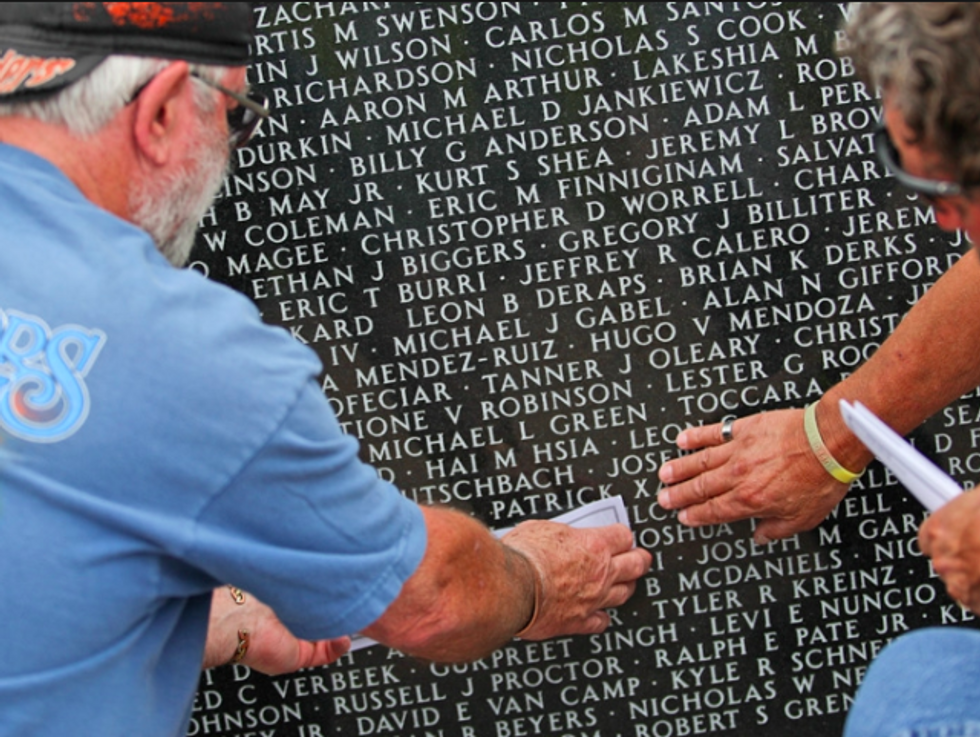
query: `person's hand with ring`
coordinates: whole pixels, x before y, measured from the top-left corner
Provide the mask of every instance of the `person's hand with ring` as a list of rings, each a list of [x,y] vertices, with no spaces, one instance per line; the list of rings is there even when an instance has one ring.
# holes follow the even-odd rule
[[[755,518],[759,521],[754,533],[756,544],[763,544],[815,527],[829,514],[845,494],[849,486],[831,477],[814,455],[805,433],[802,410],[781,410],[683,430],[676,440],[681,451],[695,451],[663,464],[658,475],[664,486],[657,496],[662,507],[678,511],[679,522],[691,526],[702,526]]]

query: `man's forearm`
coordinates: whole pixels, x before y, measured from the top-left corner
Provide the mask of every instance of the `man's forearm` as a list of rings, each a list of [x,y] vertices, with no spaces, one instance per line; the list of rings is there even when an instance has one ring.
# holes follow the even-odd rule
[[[428,547],[420,567],[405,585],[399,597],[379,620],[363,631],[366,635],[401,651],[434,660],[458,662],[480,658],[503,645],[528,623],[534,610],[537,573],[525,556],[501,543],[479,522],[462,513],[440,508],[423,508],[428,529]]]
[[[827,391],[818,408],[818,421],[824,440],[836,459],[847,468],[862,468],[871,458],[870,454],[845,427],[837,408],[838,398],[858,399],[899,432],[908,433],[930,416],[980,383],[980,359],[975,352],[980,340],[980,264],[976,251],[971,250],[942,276],[925,294],[873,356],[853,374]]]
[[[652,560],[649,552],[634,547],[632,533],[624,524],[577,530],[562,524],[538,520],[522,523],[498,541],[485,527],[467,515],[443,509],[424,508],[429,538],[424,558],[395,601],[376,623],[363,630],[368,636],[410,654],[441,661],[468,661],[487,655],[520,633],[520,637],[537,640],[572,634],[600,633],[610,624],[607,608],[620,606],[634,593],[637,579],[648,571]]]

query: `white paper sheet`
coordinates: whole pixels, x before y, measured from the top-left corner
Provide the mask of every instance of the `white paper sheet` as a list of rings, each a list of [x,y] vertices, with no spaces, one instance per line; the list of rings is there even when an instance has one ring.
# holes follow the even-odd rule
[[[576,528],[588,528],[599,527],[618,523],[630,526],[627,512],[621,495],[598,500],[552,518],[551,521],[564,523]],[[377,644],[377,642],[361,635],[352,635],[351,651],[357,650]],[[498,539],[514,528],[509,527],[501,529],[494,530],[493,533]]]
[[[619,523],[629,527],[630,525],[625,505],[621,496],[615,496],[595,501],[550,519],[555,522],[563,523],[576,528],[593,528]],[[499,538],[511,531],[513,527],[493,530],[494,535]]]
[[[845,400],[840,400],[839,407],[845,423],[866,446],[889,468],[908,490],[930,511],[935,511],[962,492],[962,487],[858,401],[851,405]]]

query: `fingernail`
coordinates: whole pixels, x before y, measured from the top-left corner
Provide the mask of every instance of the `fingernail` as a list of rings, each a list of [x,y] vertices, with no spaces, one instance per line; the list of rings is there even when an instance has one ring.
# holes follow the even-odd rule
[[[682,509],[678,514],[678,521],[683,524],[688,524],[688,513],[686,509]]]
[[[669,510],[671,501],[670,496],[670,492],[666,490],[662,490],[658,495],[657,499],[660,506]]]
[[[758,546],[764,546],[772,542],[764,535],[755,535],[755,544]]]
[[[687,431],[683,431],[679,433],[676,439],[676,443],[679,447],[684,448],[686,443],[687,437]]]
[[[668,484],[672,482],[673,478],[673,471],[671,465],[663,465],[660,469],[658,474],[659,478],[663,483]]]

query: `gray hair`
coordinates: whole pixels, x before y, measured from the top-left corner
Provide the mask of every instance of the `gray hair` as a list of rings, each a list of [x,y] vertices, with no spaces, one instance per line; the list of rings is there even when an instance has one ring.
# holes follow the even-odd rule
[[[860,3],[855,6],[847,26],[848,54],[853,57],[857,72],[867,83],[882,90],[888,101],[898,109],[917,140],[942,157],[958,181],[965,184],[980,184],[980,3]]]
[[[0,116],[24,116],[47,123],[65,126],[73,135],[83,137],[95,134],[111,121],[116,114],[131,102],[137,91],[174,60],[118,55],[109,57],[85,77],[51,97],[36,101],[0,105]],[[200,111],[207,112],[216,104],[214,93],[199,85],[195,89],[195,101]],[[218,81],[228,68],[211,65],[191,65],[192,70],[212,81]]]

